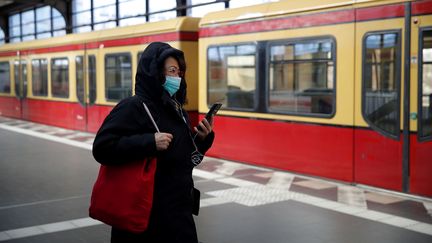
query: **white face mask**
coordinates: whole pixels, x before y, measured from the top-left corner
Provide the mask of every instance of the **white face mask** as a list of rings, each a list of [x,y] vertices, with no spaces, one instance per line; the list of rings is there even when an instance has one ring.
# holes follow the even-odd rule
[[[166,76],[166,80],[163,86],[168,93],[172,96],[178,91],[180,87],[181,79],[180,77],[168,76]]]

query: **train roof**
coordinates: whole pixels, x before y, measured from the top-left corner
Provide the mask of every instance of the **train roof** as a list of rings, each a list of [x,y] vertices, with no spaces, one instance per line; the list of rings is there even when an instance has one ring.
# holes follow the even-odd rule
[[[336,9],[356,7],[362,7],[386,4],[406,2],[411,0],[305,0],[301,1],[295,0],[284,0],[286,1],[273,2],[256,5],[245,7],[224,10],[210,13],[206,15],[201,19],[200,26],[201,27],[224,24],[235,22],[242,22],[246,20],[256,19],[255,20],[270,18],[275,18],[279,16],[287,15],[296,13],[296,14],[304,12],[313,12],[322,11],[326,9]]]
[[[85,43],[95,41],[100,41],[113,39],[126,38],[149,35],[181,31],[192,32],[197,32],[198,28],[199,18],[187,17],[180,17],[178,18],[163,21],[143,23],[143,24],[120,27],[83,33],[76,33],[50,38],[27,41],[16,43],[11,43],[0,45],[0,52],[11,51],[32,48],[42,48],[48,46],[60,46],[64,45]]]

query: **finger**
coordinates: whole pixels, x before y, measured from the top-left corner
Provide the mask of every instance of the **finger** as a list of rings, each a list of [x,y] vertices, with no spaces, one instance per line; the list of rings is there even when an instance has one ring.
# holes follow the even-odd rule
[[[195,132],[199,135],[197,136],[204,136],[205,133],[204,132],[205,127],[203,130],[202,126],[200,131],[198,128],[199,127],[194,127]]]
[[[172,140],[172,138],[167,136],[165,138],[164,136],[164,141],[167,141],[165,142],[170,143]]]
[[[204,121],[200,121],[198,125],[199,125],[201,130],[199,132],[204,134],[207,133],[207,129],[208,130],[204,123],[202,122]]]
[[[207,119],[203,119],[202,122],[205,127],[209,127],[210,125]]]
[[[164,137],[168,137],[173,138],[173,135],[169,133],[159,133],[160,135]]]
[[[164,140],[172,141],[171,140],[173,139],[173,135],[168,133],[162,133],[161,139],[162,138]]]

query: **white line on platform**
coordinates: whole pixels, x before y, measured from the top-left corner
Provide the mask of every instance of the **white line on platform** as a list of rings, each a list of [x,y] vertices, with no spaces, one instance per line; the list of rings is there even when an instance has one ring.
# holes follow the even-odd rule
[[[92,149],[92,145],[77,141],[73,141],[68,139],[55,136],[38,132],[26,129],[15,127],[10,126],[2,124],[0,124],[0,128],[11,131],[23,134],[40,138],[65,144],[85,149],[90,150]]]
[[[89,195],[83,195],[81,196],[76,196],[64,198],[55,199],[38,201],[26,203],[17,204],[4,206],[0,206],[0,210],[2,210],[14,208],[30,206],[35,205],[51,203],[59,202],[69,200],[84,198],[88,198],[91,196]]]
[[[88,218],[83,218],[65,221],[53,223],[34,226],[28,227],[9,230],[0,232],[0,241],[4,241],[9,240],[16,239],[33,236],[49,233],[60,232],[60,231],[71,230],[79,228],[98,225],[103,224],[102,222],[95,220],[91,218],[87,217]]]

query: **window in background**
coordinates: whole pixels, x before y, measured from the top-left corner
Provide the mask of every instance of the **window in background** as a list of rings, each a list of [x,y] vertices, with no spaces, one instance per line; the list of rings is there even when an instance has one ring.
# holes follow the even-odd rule
[[[66,34],[66,27],[65,20],[58,10],[49,6],[42,7],[29,10],[9,16],[10,26],[10,42],[17,42],[29,40],[38,39],[54,36],[60,36]]]
[[[47,71],[47,59],[33,59],[32,62],[32,91],[34,96],[47,96],[48,92]]]
[[[66,28],[65,20],[61,14],[57,9],[53,8],[52,9],[52,22],[53,36],[61,36],[66,34],[66,33],[65,26]]]
[[[205,5],[199,6],[190,8],[187,10],[188,16],[197,17],[202,17],[206,14],[210,12],[224,10],[225,8],[225,3],[219,2],[220,3],[216,3]],[[191,5],[196,5],[206,3],[214,2],[214,0],[191,0]]]
[[[22,36],[23,41],[27,40],[31,40],[35,39],[35,14],[34,10],[29,10],[31,11],[26,11],[22,13],[21,12],[22,31]]]
[[[97,30],[108,29],[116,27],[116,22],[114,21],[109,21],[111,22],[107,22],[99,24],[95,24],[94,26],[94,30]]]
[[[0,93],[10,93],[11,88],[10,79],[10,67],[9,62],[0,62]]]
[[[91,1],[87,0],[73,0],[72,3],[72,17],[73,31],[74,33],[87,32],[91,31],[91,25],[92,21],[91,12]]]
[[[399,33],[391,32],[386,33],[370,33],[366,34],[363,44],[363,53],[362,94],[362,113],[366,121],[373,127],[384,134],[394,138],[398,138],[400,131],[399,121],[400,117],[400,106],[399,102],[400,88],[400,41]]]
[[[47,6],[36,9],[36,21],[37,37],[38,39],[42,38],[51,37],[51,10],[50,12],[51,7]]]
[[[20,60],[15,60],[14,63],[14,75],[15,89],[15,93],[17,97],[26,97],[27,91],[27,62],[24,60],[18,61]]]
[[[68,98],[69,96],[69,63],[67,58],[53,58],[51,61],[51,85],[52,93],[53,97]]]
[[[6,43],[5,42],[5,36],[4,32],[0,27],[0,44]]]
[[[175,9],[177,6],[176,0],[166,0],[164,1],[150,1],[149,4],[149,10],[150,16],[149,18],[150,22],[154,22],[164,20],[175,18],[176,18],[177,14],[176,10],[164,12],[162,13],[150,14],[152,13],[171,9]]]
[[[313,114],[329,116],[334,112],[335,102],[335,82],[334,73],[335,65],[333,43],[331,39],[313,39],[301,41],[288,41],[285,43],[270,45],[269,82],[269,92],[268,109],[274,112],[288,113],[306,115]]]
[[[113,28],[117,26],[116,23],[117,16],[116,12],[116,0],[93,0],[93,17],[94,25],[93,29],[96,30],[106,29]]]
[[[116,14],[116,5],[114,4],[112,5],[106,5],[102,6],[94,7],[93,14],[93,20],[95,24],[103,24],[104,22],[113,21],[115,27],[115,21],[117,17]],[[113,26],[112,25],[108,25],[104,28],[108,28]]]
[[[422,138],[432,139],[432,29],[422,31],[421,44],[421,63],[419,63],[421,72],[419,76],[419,80],[420,82],[419,86],[420,90],[419,111],[419,136]]]
[[[88,58],[88,62],[86,63],[87,67],[87,71],[84,70],[84,65],[83,56],[78,56],[75,58],[76,66],[76,76],[77,84],[76,90],[78,99],[82,104],[87,103],[93,104],[96,99],[96,60],[95,55],[89,55]],[[86,97],[85,93],[88,93],[88,98],[86,101]],[[88,84],[85,83],[87,79]],[[86,77],[83,75],[89,75]]]
[[[134,17],[140,15],[144,15],[146,12],[146,5],[145,1],[139,0],[120,0],[119,5],[119,10],[120,26],[134,25],[147,22],[146,21],[146,16]]]
[[[222,102],[225,109],[245,109],[250,110],[255,108],[256,76],[256,46],[252,44],[242,44],[244,45],[221,46],[216,46],[208,48],[208,93],[207,104],[210,105],[216,102]]]
[[[9,30],[10,42],[20,42],[21,40],[21,14],[17,13],[19,14],[16,14],[9,16]]]
[[[105,56],[105,95],[106,99],[112,101],[118,101],[124,98],[128,97],[132,95],[132,80],[131,59],[131,55],[128,53],[123,53],[119,54],[109,54]]]

